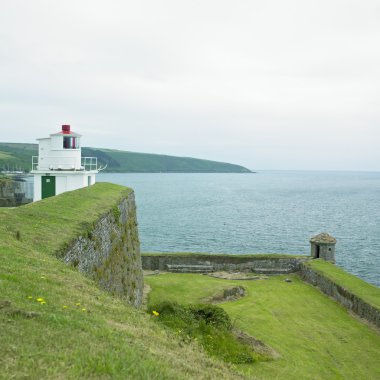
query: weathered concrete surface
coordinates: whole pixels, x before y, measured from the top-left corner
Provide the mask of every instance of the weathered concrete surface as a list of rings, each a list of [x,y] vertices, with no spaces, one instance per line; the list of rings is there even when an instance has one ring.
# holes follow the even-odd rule
[[[353,312],[362,318],[366,319],[369,322],[380,328],[380,311],[343,287],[335,283],[329,278],[305,265],[301,264],[299,274],[303,280],[319,288],[325,294],[333,298],[345,307]]]
[[[230,255],[198,255],[194,254],[190,255],[176,255],[142,254],[142,265],[144,270],[154,270],[167,271],[169,267],[182,266],[188,266],[188,268],[200,266],[212,267],[213,271],[242,272],[250,272],[270,274],[290,273],[299,270],[300,263],[309,258],[295,258],[291,257],[287,258],[266,257],[260,256],[256,257],[250,256],[245,257]]]
[[[22,180],[17,180],[11,179],[5,178],[7,179],[0,179],[0,207],[13,207],[28,203],[29,203],[33,200],[30,198],[28,198],[27,191],[27,183]]]
[[[134,193],[132,192],[125,198],[99,219],[88,231],[77,238],[66,251],[61,253],[65,262],[74,266],[80,271],[96,281],[100,287],[114,295],[126,300],[131,304],[137,307],[141,304],[143,295],[143,278],[136,215]]]

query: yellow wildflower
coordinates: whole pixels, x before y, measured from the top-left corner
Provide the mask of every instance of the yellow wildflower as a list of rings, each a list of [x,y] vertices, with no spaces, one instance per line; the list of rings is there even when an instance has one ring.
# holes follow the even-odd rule
[[[81,312],[86,312],[86,309],[84,308],[80,309],[83,311]]]
[[[31,296],[26,297],[29,299],[33,299],[33,297]]]
[[[152,313],[154,315],[157,317],[159,316],[159,312],[158,312],[155,310],[153,310]]]
[[[44,301],[44,299],[42,298],[37,298],[37,301],[40,302],[40,303]]]
[[[74,304],[78,307],[80,306],[80,303],[78,303]]]

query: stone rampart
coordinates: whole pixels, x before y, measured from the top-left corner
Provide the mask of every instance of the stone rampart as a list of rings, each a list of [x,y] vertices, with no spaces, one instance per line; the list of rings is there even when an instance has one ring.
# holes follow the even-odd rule
[[[355,313],[360,317],[365,319],[372,324],[380,328],[380,310],[371,305],[340,285],[337,284],[332,280],[323,275],[323,273],[318,272],[306,265],[301,264],[299,274],[303,280],[319,288],[322,292],[331,297],[348,309]]]
[[[134,193],[132,191],[107,213],[101,217],[92,225],[88,227],[86,233],[80,235],[58,254],[65,262],[74,266],[80,271],[97,282],[100,287],[114,295],[120,297],[136,307],[141,304],[143,292],[143,280],[140,250],[137,225]]]
[[[291,273],[299,270],[301,261],[307,260],[307,257],[303,258],[287,257],[282,256],[278,258],[270,255],[248,255],[244,257],[236,255],[200,254],[142,254],[142,265],[144,270],[153,270],[168,271],[171,267],[186,266],[191,269],[196,267],[203,266],[209,269],[211,265],[213,271],[225,271],[232,272],[236,271],[272,274]]]

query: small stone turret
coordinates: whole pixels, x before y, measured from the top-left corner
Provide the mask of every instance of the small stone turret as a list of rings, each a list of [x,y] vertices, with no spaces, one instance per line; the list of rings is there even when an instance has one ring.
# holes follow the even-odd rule
[[[311,256],[313,259],[320,258],[330,262],[335,263],[335,249],[336,239],[327,233],[322,233],[315,236],[310,239],[311,247]]]

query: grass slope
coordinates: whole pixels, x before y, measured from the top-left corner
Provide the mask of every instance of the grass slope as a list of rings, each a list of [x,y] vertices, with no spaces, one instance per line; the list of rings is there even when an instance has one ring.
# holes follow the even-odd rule
[[[101,215],[109,210],[122,194],[131,190],[120,186],[103,183],[14,209],[0,209],[0,378],[63,379],[138,379],[237,378],[233,371],[224,364],[209,358],[193,343],[185,345],[168,331],[160,327],[143,311],[136,310],[97,288],[94,283],[56,258],[55,253],[61,248],[63,243],[69,241],[83,231]]]
[[[107,165],[106,171],[111,172],[167,172],[224,173],[250,173],[250,170],[239,165],[200,159],[184,157],[179,157],[155,154],[130,152],[110,149],[90,148],[82,147],[82,157],[91,156],[98,157],[98,163],[103,166]],[[6,143],[0,143],[0,168],[5,170],[9,167],[10,169],[21,168],[29,171],[31,168],[31,157],[38,154],[38,148],[37,144]]]
[[[315,288],[305,283],[296,275],[287,275],[293,282],[284,282],[285,276],[272,276],[267,280],[246,281],[221,280],[202,275],[188,274],[162,274],[158,276],[146,277],[145,282],[151,286],[152,290],[149,296],[149,304],[166,300],[184,303],[196,303],[218,292],[223,288],[239,285],[246,288],[248,295],[236,301],[220,304],[228,313],[238,328],[265,342],[280,354],[282,358],[270,361],[238,366],[241,371],[249,377],[254,375],[261,379],[365,379],[380,379],[380,337],[377,332],[353,317],[341,306],[324,295]]]

